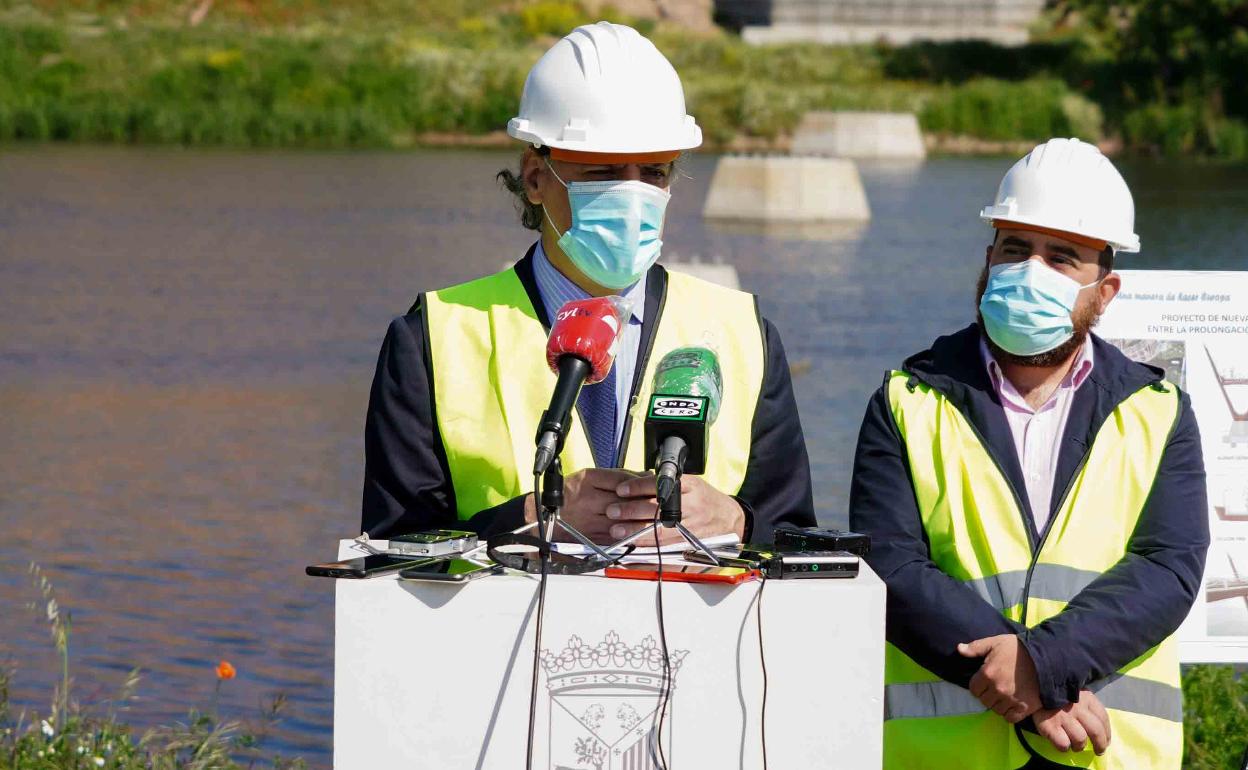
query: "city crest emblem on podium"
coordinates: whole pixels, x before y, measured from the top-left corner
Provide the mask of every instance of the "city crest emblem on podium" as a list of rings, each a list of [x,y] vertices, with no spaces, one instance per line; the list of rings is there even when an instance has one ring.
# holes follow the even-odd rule
[[[587,644],[574,635],[558,654],[544,648],[540,655],[549,693],[548,738],[550,770],[654,770],[659,767],[657,752],[660,700],[663,689],[664,671],[662,650],[652,636],[646,636],[639,644],[628,646],[615,631],[609,631],[598,645]],[[669,694],[661,733],[665,755],[671,760],[671,738],[674,721],[674,679],[689,650],[670,651]]]

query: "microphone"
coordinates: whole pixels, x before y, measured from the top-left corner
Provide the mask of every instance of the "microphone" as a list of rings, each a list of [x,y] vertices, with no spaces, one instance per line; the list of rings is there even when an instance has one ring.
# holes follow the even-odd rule
[[[716,354],[707,347],[686,347],[673,350],[664,356],[656,367],[652,394],[645,424],[646,468],[656,470],[656,489],[659,502],[664,503],[676,488],[682,473],[702,474],[705,470],[709,428],[716,418],[722,398],[722,375]]]
[[[547,365],[559,376],[549,405],[541,417],[536,440],[537,448],[534,464],[534,474],[543,474],[561,449],[567,432],[572,407],[575,403],[582,385],[601,382],[607,377],[613,364],[617,349],[619,334],[631,311],[631,303],[622,297],[611,296],[572,301],[564,304],[556,314],[546,349]]]

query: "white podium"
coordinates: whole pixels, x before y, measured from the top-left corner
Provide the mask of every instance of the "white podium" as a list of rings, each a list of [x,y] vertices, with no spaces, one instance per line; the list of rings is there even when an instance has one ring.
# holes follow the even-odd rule
[[[378,767],[523,770],[526,754],[537,577],[501,574],[459,586],[398,580],[394,577],[336,581],[334,766],[340,770],[374,770]],[[767,684],[766,753],[771,770],[817,767],[877,769],[881,765],[885,587],[864,563],[857,579],[769,580],[760,597]],[[657,766],[647,751],[656,722],[662,667],[656,609],[656,583],[589,576],[549,577],[537,696],[534,767],[544,770],[646,770]],[[660,734],[669,768],[763,768],[762,730],[763,681],[757,614],[761,581],[734,586],[663,583],[667,641],[673,667],[673,687]],[[359,555],[343,540],[341,556]]]

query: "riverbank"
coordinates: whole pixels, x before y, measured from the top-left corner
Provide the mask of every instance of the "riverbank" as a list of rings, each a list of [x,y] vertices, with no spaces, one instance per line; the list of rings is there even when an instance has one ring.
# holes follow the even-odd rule
[[[259,5],[239,0],[105,4],[89,0],[0,1],[0,140],[242,147],[397,148],[425,145],[486,145],[514,113],[527,71],[547,47],[572,26],[604,17],[635,25],[655,41],[683,76],[689,109],[703,127],[708,150],[782,151],[803,115],[810,110],[873,110],[915,112],[932,149],[941,154],[1012,154],[1050,136],[1076,136],[1135,154],[1248,158],[1248,124],[1223,110],[1240,109],[1235,83],[1198,88],[1149,81],[1150,88],[1132,86],[1118,63],[1102,56],[1107,45],[1093,27],[1055,27],[1031,45],[1010,49],[977,42],[901,46],[748,45],[730,33],[621,16],[604,5],[593,12],[570,0],[430,0],[414,6],[395,0],[373,0],[348,6],[305,0]]]
[[[944,135],[924,134],[924,144],[929,155],[970,156],[1019,156],[1027,153],[1036,143],[1031,140],[992,140],[960,135]],[[427,148],[454,148],[515,149],[518,145],[504,130],[481,134],[473,134],[446,132],[432,132],[414,136],[414,146]],[[789,153],[792,143],[792,135],[784,134],[769,138],[738,135],[726,142],[708,142],[697,151],[713,153]],[[1121,151],[1121,143],[1103,140],[1099,143],[1103,152],[1112,155]]]
[[[405,147],[430,144],[493,145],[495,134],[513,114],[528,70],[562,28],[588,19],[577,6],[546,2],[520,9],[411,26],[379,18],[346,22],[299,18],[290,23],[245,24],[230,16],[193,25],[162,16],[142,17],[81,11],[55,13],[32,6],[11,5],[0,12],[0,141],[72,142],[241,147]],[[782,150],[803,114],[812,109],[915,111],[926,134],[960,139],[940,146],[954,152],[1005,151],[1057,134],[1101,139],[1103,118],[1097,106],[1051,76],[1012,80],[981,76],[954,84],[888,76],[890,52],[876,47],[783,46],[751,47],[725,32],[697,33],[624,19],[646,28],[682,74],[691,113],[699,118],[710,150]]]

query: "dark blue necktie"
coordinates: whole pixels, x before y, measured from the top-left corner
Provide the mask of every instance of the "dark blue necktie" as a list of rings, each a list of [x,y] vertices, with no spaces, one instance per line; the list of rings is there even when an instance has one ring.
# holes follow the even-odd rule
[[[579,411],[585,423],[585,427],[597,466],[601,468],[615,468],[615,458],[617,446],[615,436],[616,422],[615,371],[614,366],[605,380],[599,383],[583,386],[578,399]]]

